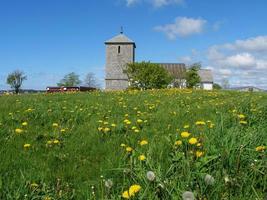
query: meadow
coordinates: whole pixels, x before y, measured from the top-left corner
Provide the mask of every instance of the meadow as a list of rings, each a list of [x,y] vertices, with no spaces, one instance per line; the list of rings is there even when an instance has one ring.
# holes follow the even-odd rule
[[[266,155],[267,133],[267,93],[260,93],[215,91],[209,92],[205,91],[179,90],[164,90],[54,94],[18,95],[0,96],[0,199],[7,200],[21,199],[25,200],[102,199],[119,199],[170,200],[189,199],[210,200],[223,199],[239,200],[265,199],[267,190],[267,164]]]

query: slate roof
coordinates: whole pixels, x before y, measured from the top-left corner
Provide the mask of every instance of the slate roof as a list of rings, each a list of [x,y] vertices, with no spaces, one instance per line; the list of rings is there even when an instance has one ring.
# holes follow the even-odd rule
[[[202,69],[198,71],[199,76],[200,76],[202,84],[203,83],[213,83],[213,75],[211,70],[207,69]]]
[[[156,63],[158,64],[164,68],[173,76],[175,77],[173,78],[180,79],[184,79],[186,74],[186,67],[184,63]]]
[[[121,34],[118,35],[114,37],[109,40],[106,41],[105,44],[134,44],[134,45],[136,48],[135,43],[135,42],[127,37],[127,36],[121,33]]]

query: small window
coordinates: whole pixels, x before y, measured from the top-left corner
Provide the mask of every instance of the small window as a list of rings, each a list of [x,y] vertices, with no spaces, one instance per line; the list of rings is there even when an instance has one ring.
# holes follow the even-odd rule
[[[118,46],[118,53],[119,55],[121,51],[121,47],[119,46]]]

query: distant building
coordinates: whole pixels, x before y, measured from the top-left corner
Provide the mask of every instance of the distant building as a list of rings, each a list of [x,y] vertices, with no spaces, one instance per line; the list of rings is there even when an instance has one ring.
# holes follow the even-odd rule
[[[124,71],[126,68],[128,63],[132,63],[135,62],[135,51],[136,45],[134,41],[130,39],[121,32],[120,34],[105,42],[106,48],[106,64],[105,71],[106,75],[105,80],[105,89],[110,90],[121,90],[126,89],[129,85],[128,78]],[[174,76],[175,80],[173,82],[171,86],[179,88],[186,88],[186,77],[185,79],[186,71],[186,67],[184,63],[157,63],[166,69],[170,74]],[[200,88],[207,90],[213,90],[213,80],[212,71],[203,69],[199,71],[199,75],[201,79]]]
[[[246,91],[247,92],[264,92],[264,90],[253,86],[244,86],[242,87],[237,87],[229,88],[229,90]]]
[[[211,70],[207,69],[202,69],[198,71],[198,73],[200,77],[201,81],[200,86],[201,89],[208,90],[212,90],[213,88],[213,75]]]
[[[56,87],[52,86],[54,87],[47,87],[46,89],[47,93],[52,93],[67,92],[79,92],[79,91],[83,92],[88,91],[95,91],[96,89],[97,88],[87,87],[82,87],[84,86],[76,87],[66,87],[62,86],[60,87]]]

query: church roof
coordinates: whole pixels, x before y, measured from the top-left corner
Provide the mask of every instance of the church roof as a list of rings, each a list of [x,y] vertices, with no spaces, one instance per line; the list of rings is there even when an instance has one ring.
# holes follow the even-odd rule
[[[135,42],[127,37],[127,36],[122,33],[114,37],[109,40],[106,41],[105,44],[134,44],[135,47]]]
[[[186,68],[186,67],[184,63],[156,63],[158,64],[162,67],[166,69],[169,73],[177,79],[184,78],[185,78]]]
[[[211,70],[207,69],[200,69],[198,72],[199,75],[202,83],[212,83],[213,81],[213,75]]]

